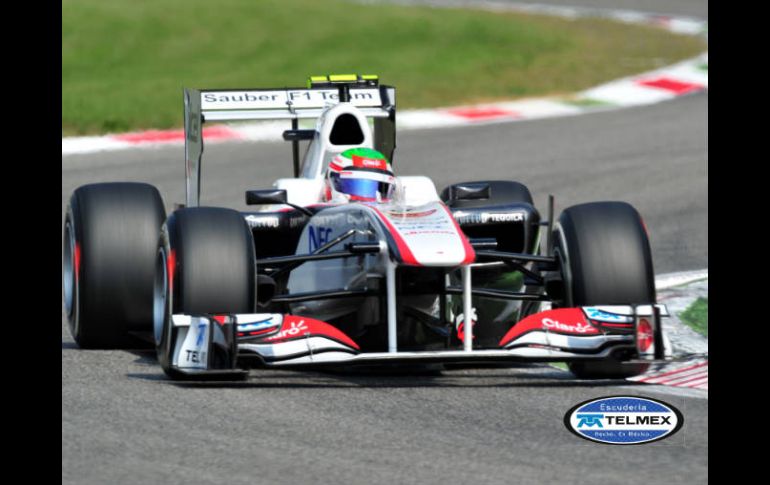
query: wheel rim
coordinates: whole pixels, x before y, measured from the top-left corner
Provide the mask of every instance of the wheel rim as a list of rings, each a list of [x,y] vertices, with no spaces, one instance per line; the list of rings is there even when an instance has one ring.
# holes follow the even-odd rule
[[[74,258],[76,244],[75,239],[74,231],[71,224],[68,220],[65,226],[64,245],[63,278],[65,307],[68,319],[72,320],[75,305],[76,277]]]
[[[153,294],[153,323],[154,337],[156,346],[160,345],[165,320],[167,311],[168,285],[167,270],[166,263],[167,259],[165,250],[160,247],[156,261],[155,276]]]

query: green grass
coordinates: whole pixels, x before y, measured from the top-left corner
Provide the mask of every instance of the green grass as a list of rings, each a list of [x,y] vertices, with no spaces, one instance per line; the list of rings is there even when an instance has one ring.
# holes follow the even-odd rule
[[[694,330],[708,338],[708,299],[704,298],[699,298],[680,315],[681,321],[689,326]]]
[[[542,16],[385,5],[359,5],[336,0],[206,0],[62,0],[62,132],[66,135],[181,126],[182,117],[181,87],[211,88],[296,86],[303,85],[308,75],[331,73],[376,73],[383,82],[397,86],[399,108],[429,107],[570,92],[693,56],[706,48],[701,39],[674,35],[658,29],[618,24],[607,20],[567,20]]]
[[[610,106],[611,103],[599,100],[592,99],[588,98],[583,98],[581,99],[575,99],[567,100],[566,103],[572,105],[582,107],[589,107]]]

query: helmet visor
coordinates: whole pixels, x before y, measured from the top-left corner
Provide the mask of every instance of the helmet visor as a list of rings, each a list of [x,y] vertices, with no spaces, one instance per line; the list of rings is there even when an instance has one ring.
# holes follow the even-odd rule
[[[388,200],[391,198],[394,187],[393,183],[384,181],[382,176],[369,178],[360,173],[352,177],[346,177],[345,174],[331,173],[330,177],[334,190],[351,196],[353,200],[377,201]]]

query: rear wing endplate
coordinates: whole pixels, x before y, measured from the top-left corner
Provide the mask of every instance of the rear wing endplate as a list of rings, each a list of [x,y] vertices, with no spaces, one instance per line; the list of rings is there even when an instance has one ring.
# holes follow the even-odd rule
[[[297,128],[297,119],[317,119],[327,106],[339,103],[339,91],[335,84],[311,84],[309,88],[235,89],[204,90],[185,88],[183,92],[184,100],[186,188],[186,207],[199,206],[201,160],[204,146],[202,124],[206,122],[220,122],[291,119],[293,129]],[[374,146],[391,159],[395,148],[395,87],[374,83],[365,86],[355,83],[349,83],[350,103],[359,108],[364,115],[374,119]]]

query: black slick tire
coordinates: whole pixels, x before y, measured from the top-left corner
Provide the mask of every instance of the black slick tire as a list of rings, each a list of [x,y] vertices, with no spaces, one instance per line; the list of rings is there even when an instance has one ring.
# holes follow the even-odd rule
[[[151,332],[153,322],[153,286],[157,238],[165,217],[163,201],[157,189],[151,185],[140,183],[100,183],[79,187],[71,197],[65,218],[63,271],[65,308],[71,334],[80,347],[107,349],[144,347],[143,343],[131,334],[138,332]]]
[[[172,367],[172,314],[187,314],[191,315],[237,313],[254,313],[256,309],[256,259],[252,234],[241,214],[234,210],[222,208],[200,207],[176,210],[168,219],[162,230],[157,249],[155,289],[155,337],[158,359],[165,373],[176,380],[185,376]]]
[[[656,301],[653,266],[649,240],[640,215],[630,204],[623,202],[594,202],[569,207],[562,212],[554,231],[555,252],[559,258],[564,282],[564,306],[573,307],[593,305],[623,305],[652,304]],[[579,378],[589,379],[612,378],[625,378],[640,374],[648,368],[648,364],[624,364],[618,359],[613,357],[604,361],[573,362],[568,364],[570,371]]]

